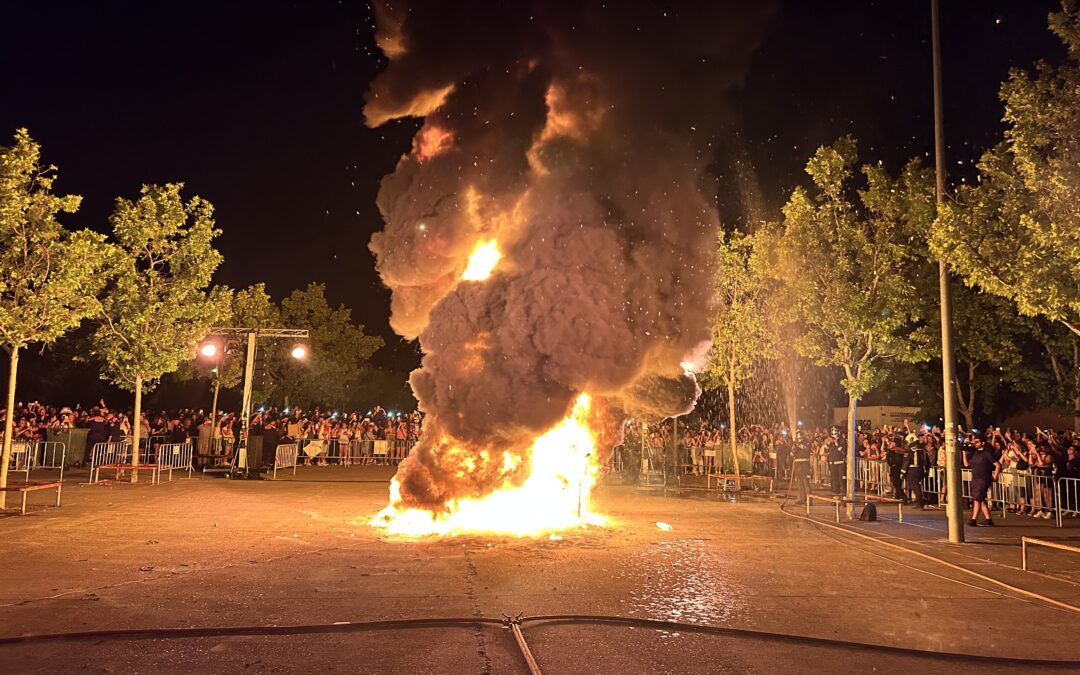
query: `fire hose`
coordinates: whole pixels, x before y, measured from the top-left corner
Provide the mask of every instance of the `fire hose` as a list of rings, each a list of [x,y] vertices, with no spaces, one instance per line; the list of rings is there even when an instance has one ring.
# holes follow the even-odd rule
[[[622,616],[572,614],[529,616],[519,615],[513,618],[467,617],[430,618],[353,622],[347,621],[318,624],[129,629],[122,629],[56,633],[42,633],[0,637],[0,646],[45,642],[51,641],[169,639],[240,636],[278,636],[308,634],[356,633],[372,631],[442,628],[475,628],[479,626],[501,626],[511,631],[532,675],[540,675],[541,671],[525,640],[523,628],[530,624],[559,625],[591,624],[621,626],[712,635],[717,636],[910,656],[920,658],[1000,665],[1014,665],[1071,668],[1080,667],[1080,660],[1045,659],[948,652],[786,633]]]

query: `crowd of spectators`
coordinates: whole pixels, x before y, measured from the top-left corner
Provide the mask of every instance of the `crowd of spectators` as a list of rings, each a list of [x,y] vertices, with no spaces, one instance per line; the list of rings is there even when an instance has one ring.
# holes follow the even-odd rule
[[[406,443],[414,442],[419,436],[423,417],[419,412],[394,412],[377,405],[368,411],[339,412],[320,409],[262,407],[252,414],[249,431],[251,435],[274,437],[272,445],[293,440],[315,439],[342,442],[357,440],[390,440]],[[131,411],[110,410],[103,401],[84,409],[81,405],[57,407],[34,402],[17,404],[13,417],[13,439],[20,441],[46,441],[50,432],[62,432],[72,429],[87,429],[87,447],[97,443],[129,439],[133,433]],[[158,438],[169,443],[195,442],[200,455],[228,454],[243,432],[240,416],[237,412],[220,412],[212,423],[209,412],[202,410],[183,409],[170,411],[145,411],[142,415],[141,438]],[[7,411],[0,410],[0,419]]]
[[[1049,520],[1054,503],[1053,480],[1061,478],[1080,478],[1080,433],[1036,428],[1029,432],[990,426],[982,431],[958,429],[957,440],[962,466],[970,471],[970,494],[984,504],[991,487],[998,482],[1010,489],[1016,500],[1008,509]],[[858,431],[856,446],[857,459],[881,470],[863,471],[860,490],[880,492],[917,506],[945,503],[945,437],[941,428],[904,421],[901,425]],[[787,482],[798,470],[797,457],[807,458],[806,471],[837,494],[844,492],[846,477],[847,432],[843,427],[812,429],[797,428],[793,435],[783,424],[770,427],[755,424],[739,428],[736,437],[743,472]],[[719,474],[733,471],[727,425],[703,420],[680,424],[677,431],[670,420],[644,427],[628,424],[623,445],[616,454],[620,467],[636,475],[651,468],[693,475]],[[932,494],[923,494],[924,485],[932,485]]]

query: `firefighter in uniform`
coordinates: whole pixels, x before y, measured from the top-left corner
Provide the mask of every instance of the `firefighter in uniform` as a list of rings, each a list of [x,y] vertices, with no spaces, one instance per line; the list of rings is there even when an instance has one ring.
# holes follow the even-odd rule
[[[913,495],[913,501],[915,508],[923,508],[924,498],[922,487],[922,483],[928,464],[928,457],[925,450],[914,435],[907,437],[908,447],[904,459],[904,470],[905,500]]]
[[[810,490],[810,449],[808,444],[801,438],[795,441],[793,455],[793,475],[798,487],[799,503],[805,503]]]
[[[903,466],[905,459],[906,451],[894,437],[889,442],[889,448],[886,457],[886,462],[889,469],[890,481],[893,488],[893,498],[905,501],[903,483]]]
[[[827,442],[827,459],[829,466],[831,481],[831,488],[834,495],[840,495],[844,493],[843,478],[845,460],[839,444],[835,438],[830,438]]]

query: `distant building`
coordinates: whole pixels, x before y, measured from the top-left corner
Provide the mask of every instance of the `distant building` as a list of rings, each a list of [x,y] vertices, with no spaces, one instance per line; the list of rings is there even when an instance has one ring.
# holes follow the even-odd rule
[[[858,429],[871,429],[886,426],[902,426],[904,419],[908,419],[914,425],[921,422],[918,418],[921,408],[912,406],[858,406],[856,412]],[[846,406],[834,408],[833,423],[841,428],[846,427],[848,410]]]

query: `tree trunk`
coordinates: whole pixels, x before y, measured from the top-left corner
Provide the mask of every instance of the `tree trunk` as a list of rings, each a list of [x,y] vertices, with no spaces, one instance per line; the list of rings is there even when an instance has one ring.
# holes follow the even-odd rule
[[[0,487],[6,487],[13,437],[13,421],[19,348],[12,346],[10,356],[10,367],[6,409],[4,421],[2,452],[0,452]],[[0,509],[6,508],[6,492],[0,491]]]
[[[1073,360],[1074,382],[1075,389],[1074,392],[1074,432],[1080,433],[1080,343],[1075,338],[1072,343],[1073,349]]]
[[[965,428],[970,431],[974,427],[975,387],[975,373],[976,369],[973,363],[968,363],[967,399],[965,400],[961,386],[958,378],[956,384],[957,400],[959,409],[965,420]]]
[[[220,384],[220,374],[215,379],[212,406],[210,418],[211,423],[210,442],[210,447],[208,451],[212,454],[214,451],[214,444],[217,426],[216,421],[217,408],[219,396]]]
[[[847,471],[846,494],[848,501],[846,505],[846,516],[849,521],[854,520],[854,506],[853,502],[855,495],[856,462],[857,410],[858,399],[849,396],[848,415],[847,461],[846,465]]]
[[[735,400],[735,347],[732,345],[732,353],[729,361],[728,392],[729,433],[731,454],[733,462],[733,471],[735,475],[735,488],[736,492],[741,491],[739,461],[737,449],[736,417]]]
[[[134,409],[132,424],[132,462],[133,466],[138,466],[141,435],[141,412],[142,380],[141,376],[135,376]],[[138,471],[132,471],[131,480],[132,484],[138,482]]]

